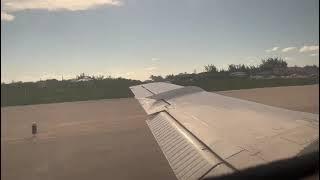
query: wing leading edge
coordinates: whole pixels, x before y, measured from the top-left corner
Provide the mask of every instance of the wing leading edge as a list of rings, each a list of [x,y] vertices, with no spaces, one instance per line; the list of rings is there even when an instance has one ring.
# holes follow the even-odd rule
[[[136,98],[149,116],[147,123],[150,129],[178,179],[199,179],[210,176],[215,176],[274,161],[295,156],[303,151],[306,147],[319,140],[319,116],[315,114],[293,111],[252,102],[235,98],[228,97],[205,91],[197,87],[185,87],[172,84],[159,82],[139,85],[130,87]]]

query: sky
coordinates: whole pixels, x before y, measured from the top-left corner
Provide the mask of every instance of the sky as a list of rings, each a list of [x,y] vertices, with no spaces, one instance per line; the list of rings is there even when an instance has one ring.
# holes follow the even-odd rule
[[[319,65],[319,0],[188,0],[52,0],[1,0],[1,82],[22,81],[36,81],[50,78],[63,79],[73,78],[81,73],[146,80],[151,75],[159,75],[176,74],[182,72],[203,72],[205,64],[215,64],[219,69],[227,68],[229,64],[259,64],[263,58],[279,56],[286,60],[290,66]]]

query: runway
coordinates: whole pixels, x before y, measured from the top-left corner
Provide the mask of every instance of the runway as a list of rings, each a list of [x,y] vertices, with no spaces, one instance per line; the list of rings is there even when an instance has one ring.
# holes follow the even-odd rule
[[[8,180],[30,179],[34,180],[55,179],[64,180],[115,179],[176,179],[170,167],[147,126],[145,122],[147,116],[136,100],[132,98],[123,99],[88,101],[9,107],[1,108],[1,178]],[[319,85],[299,86],[275,88],[267,88],[231,91],[217,92],[224,95],[242,98],[266,104],[307,112],[318,113],[319,103]],[[32,122],[37,122],[39,131],[36,137],[32,137],[31,130]]]

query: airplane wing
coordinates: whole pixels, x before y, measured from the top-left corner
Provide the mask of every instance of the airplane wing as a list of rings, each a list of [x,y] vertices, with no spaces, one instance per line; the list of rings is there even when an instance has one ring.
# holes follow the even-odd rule
[[[214,93],[205,91],[200,88],[191,86],[187,87],[161,82],[138,85],[130,87],[136,98],[149,116],[146,122],[169,163],[173,171],[178,179],[198,179],[225,174],[255,166],[286,158],[294,157],[316,142],[319,142],[319,115],[309,113],[293,111],[221,95]]]

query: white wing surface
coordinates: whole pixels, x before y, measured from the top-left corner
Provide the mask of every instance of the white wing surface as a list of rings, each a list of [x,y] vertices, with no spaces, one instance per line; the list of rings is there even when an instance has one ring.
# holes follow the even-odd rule
[[[319,139],[319,115],[315,114],[293,111],[221,95],[205,91],[197,87],[185,87],[172,84],[159,82],[140,85],[130,87],[136,98],[149,116],[147,123],[150,129],[178,179],[199,179],[210,176],[214,176],[232,172],[238,170],[294,156]]]

